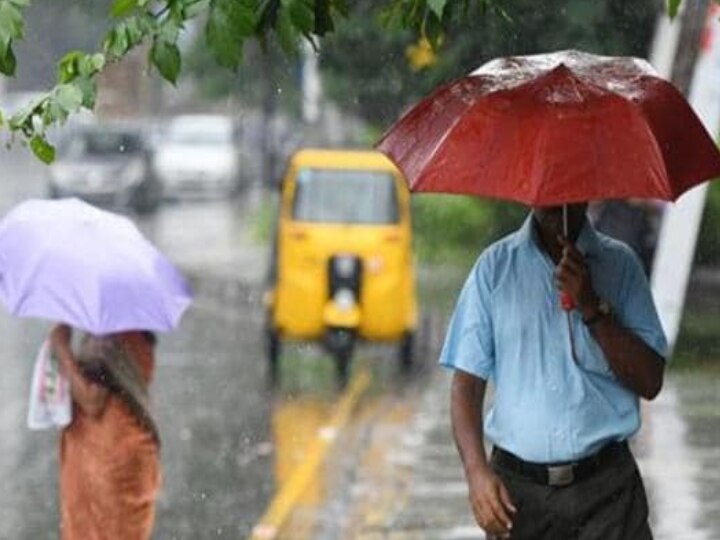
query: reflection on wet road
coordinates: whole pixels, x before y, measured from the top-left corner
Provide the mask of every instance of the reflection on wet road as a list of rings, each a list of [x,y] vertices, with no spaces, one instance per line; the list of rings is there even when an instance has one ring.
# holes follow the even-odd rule
[[[671,373],[664,388],[645,416],[645,425],[637,441],[637,451],[639,464],[644,474],[651,505],[651,515],[658,540],[672,540],[678,538],[693,540],[713,540],[720,537],[720,471],[717,466],[720,461],[720,372],[702,373]]]

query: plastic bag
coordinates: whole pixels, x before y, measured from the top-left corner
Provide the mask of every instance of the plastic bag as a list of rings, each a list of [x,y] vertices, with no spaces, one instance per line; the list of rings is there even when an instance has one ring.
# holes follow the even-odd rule
[[[72,404],[69,381],[60,371],[58,360],[52,355],[50,343],[46,340],[40,348],[35,363],[30,392],[28,418],[28,428],[35,430],[41,430],[51,428],[62,428],[68,425],[72,419]]]

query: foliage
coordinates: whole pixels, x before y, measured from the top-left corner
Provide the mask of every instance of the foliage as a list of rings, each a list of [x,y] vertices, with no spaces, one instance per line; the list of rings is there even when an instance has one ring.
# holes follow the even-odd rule
[[[706,201],[698,239],[695,262],[700,265],[720,265],[720,181],[716,181],[711,183],[708,189]]]
[[[671,19],[674,19],[678,14],[683,0],[666,0],[666,6],[667,12]],[[718,4],[720,5],[720,0],[713,0]]]
[[[63,123],[69,115],[83,107],[93,109],[96,97],[95,78],[107,64],[118,61],[143,42],[149,44],[149,61],[165,79],[174,84],[182,69],[182,54],[178,44],[178,38],[189,22],[201,16],[205,22],[206,45],[219,65],[236,70],[242,62],[244,44],[253,38],[265,45],[272,36],[288,55],[296,54],[302,38],[316,45],[316,40],[335,30],[337,19],[350,15],[347,0],[159,0],[113,0],[109,15],[114,23],[106,34],[98,51],[94,53],[71,51],[63,57],[58,67],[57,86],[49,91],[4,122],[0,114],[0,127],[6,126],[12,134],[19,134],[42,161],[49,162],[54,158],[54,150],[46,140],[46,131],[51,125]],[[375,10],[381,12],[388,26],[410,29],[428,36],[432,43],[437,44],[450,13],[458,9],[468,9],[472,4],[485,10],[501,0],[386,0]],[[17,65],[13,45],[23,37],[23,11],[30,4],[30,0],[0,0],[0,74],[13,76]]]
[[[375,0],[356,0],[354,17],[340,22],[337,32],[325,40],[321,49],[321,63],[329,96],[346,110],[350,110],[376,125],[387,125],[400,114],[405,107],[426,95],[436,86],[467,73],[493,57],[574,48],[605,54],[645,56],[658,14],[654,0],[591,2],[584,0],[549,0],[539,5],[531,0],[517,0],[502,3],[506,9],[503,16],[488,17],[480,10],[448,10],[444,37],[436,47],[437,53],[434,61],[421,70],[416,69],[409,57],[417,42],[417,35],[403,28],[387,27],[375,13]]]
[[[420,260],[432,264],[465,265],[476,258],[488,244],[518,227],[526,214],[527,210],[515,204],[454,195],[434,195],[430,196],[416,195],[413,199],[413,225],[416,247]]]

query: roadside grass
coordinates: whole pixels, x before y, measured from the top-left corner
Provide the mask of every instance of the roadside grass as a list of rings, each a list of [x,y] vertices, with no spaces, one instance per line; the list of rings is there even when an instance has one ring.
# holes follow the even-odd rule
[[[280,381],[278,390],[284,394],[295,395],[304,395],[311,394],[330,398],[336,391],[335,374],[335,364],[333,359],[318,346],[310,345],[284,344],[282,353],[279,360],[279,371]]]
[[[275,226],[277,218],[277,194],[264,193],[260,202],[257,206],[252,209],[248,218],[248,222],[250,225],[250,236],[252,241],[258,244],[267,244],[270,242]]]
[[[720,373],[720,314],[694,311],[688,307],[682,320],[680,331],[670,367],[675,370],[705,370]]]

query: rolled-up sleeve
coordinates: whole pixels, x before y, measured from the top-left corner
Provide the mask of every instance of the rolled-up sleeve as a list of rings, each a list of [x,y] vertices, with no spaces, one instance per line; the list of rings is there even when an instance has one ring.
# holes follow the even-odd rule
[[[662,328],[652,296],[651,290],[641,264],[637,256],[628,249],[627,253],[621,299],[621,304],[618,310],[618,316],[623,326],[637,335],[650,347],[663,357],[667,359],[668,351],[666,337]]]
[[[471,271],[462,289],[449,325],[439,361],[442,366],[464,371],[486,380],[492,376],[494,365],[494,352],[493,330],[491,314],[491,291],[487,281],[488,261],[481,257]]]

